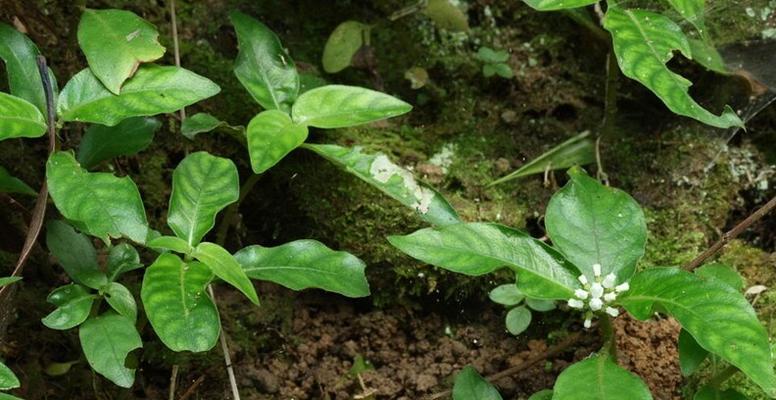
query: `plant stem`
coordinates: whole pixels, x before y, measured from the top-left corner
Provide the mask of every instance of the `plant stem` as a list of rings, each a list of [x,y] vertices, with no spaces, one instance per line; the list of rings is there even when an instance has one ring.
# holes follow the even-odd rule
[[[740,370],[736,367],[731,365],[724,369],[713,376],[707,383],[710,387],[719,388],[721,384],[734,375]]]
[[[181,66],[180,58],[179,43],[177,26],[176,9],[176,5],[175,0],[170,0],[170,4],[171,24],[173,40],[174,50],[174,60],[177,67]],[[185,107],[180,109],[180,116],[181,122],[186,119],[186,114]]]
[[[262,176],[262,174],[253,174],[241,185],[239,193],[239,197],[237,201],[229,206],[226,211],[217,230],[216,243],[222,246],[225,244],[227,235],[229,230],[235,223],[235,219],[239,210],[239,206]]]
[[[619,67],[612,49],[607,55],[607,68],[606,66],[607,77],[605,91],[604,118],[602,126],[596,139],[596,146],[595,150],[598,178],[608,185],[608,178],[604,170],[601,158],[600,149],[600,144],[603,137],[611,137],[615,130],[615,124],[617,113],[618,76]]]
[[[221,348],[224,355],[224,359],[230,384],[232,395],[233,400],[240,400],[240,396],[233,368],[228,346],[223,327],[219,336]],[[211,298],[216,306],[217,308],[217,302],[213,288],[211,283],[207,288],[207,289]]]
[[[599,328],[604,339],[604,343],[603,350],[617,363],[617,349],[616,336],[612,321],[612,318],[608,315],[605,314],[601,316]]]
[[[171,400],[175,400],[175,396],[177,381],[177,377],[179,370],[179,365],[176,364],[172,366],[172,368],[170,382],[168,399]]]

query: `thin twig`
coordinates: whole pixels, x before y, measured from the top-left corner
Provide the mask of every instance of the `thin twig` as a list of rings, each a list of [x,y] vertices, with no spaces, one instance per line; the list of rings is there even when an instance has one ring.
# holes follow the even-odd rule
[[[173,40],[174,56],[175,66],[180,67],[181,66],[179,44],[177,25],[176,10],[176,5],[175,0],[170,0],[170,5],[171,23]],[[185,107],[180,109],[180,116],[181,122],[186,119],[186,114]]]
[[[240,188],[238,201],[232,204],[227,208],[220,224],[217,229],[216,239],[216,243],[222,246],[225,244],[228,232],[236,222],[236,218],[239,207],[242,202],[255,185],[261,178],[263,174],[253,174],[244,182]]]
[[[203,383],[206,377],[207,376],[203,374],[189,386],[189,387],[181,396],[178,400],[185,400],[195,393],[196,388]]]
[[[582,332],[575,332],[567,337],[559,343],[546,351],[531,358],[515,366],[486,377],[486,380],[490,382],[494,382],[502,378],[509,376],[526,369],[548,358],[552,357],[561,353],[571,346],[577,343],[582,337]],[[451,389],[431,395],[424,400],[435,400],[445,398],[453,394]]]
[[[175,396],[177,381],[177,377],[179,370],[179,365],[176,364],[172,366],[172,368],[169,389],[169,394],[168,399],[171,400],[175,400]]]
[[[224,354],[224,358],[233,398],[233,400],[240,400],[240,396],[233,368],[228,346],[225,335],[223,327],[220,334],[220,342],[221,348]],[[211,284],[207,288],[213,302],[218,307],[216,298]]]
[[[763,217],[776,207],[776,195],[764,205],[764,206],[757,210],[730,230],[721,236],[719,240],[686,265],[684,268],[689,271],[694,270],[719,251],[727,244],[746,230],[753,224]]]

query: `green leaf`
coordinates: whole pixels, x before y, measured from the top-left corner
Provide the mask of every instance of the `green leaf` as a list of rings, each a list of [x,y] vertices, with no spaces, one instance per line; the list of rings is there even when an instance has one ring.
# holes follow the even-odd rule
[[[690,43],[679,26],[667,17],[657,13],[643,10],[628,10],[612,7],[607,12],[603,26],[612,34],[615,53],[621,70],[627,77],[639,81],[659,97],[671,111],[677,114],[693,118],[706,124],[720,128],[728,128],[734,126],[743,127],[743,122],[730,107],[726,107],[724,112],[718,117],[700,106],[690,95],[688,91],[692,83],[669,69],[666,64],[673,56],[673,51],[678,50],[688,58],[692,58]]]
[[[230,14],[230,19],[235,28],[239,44],[239,51],[235,64],[234,72],[238,79],[256,101],[265,109],[277,109],[288,113],[298,94],[300,83],[294,62],[283,47],[278,37],[264,24],[245,14],[235,11]]]
[[[731,73],[720,53],[711,44],[699,39],[689,39],[689,42],[693,59],[707,69],[722,74],[727,75]]]
[[[20,398],[9,394],[0,392],[0,400],[24,400]]]
[[[11,369],[7,367],[4,363],[0,362],[0,390],[8,390],[20,387],[20,383],[18,379]]]
[[[141,117],[127,119],[112,127],[100,125],[93,125],[88,128],[80,143],[77,155],[77,159],[84,168],[91,169],[103,161],[120,156],[127,156],[135,154],[147,148],[153,140],[155,132],[161,127],[161,122],[155,118]]]
[[[31,196],[36,196],[37,192],[25,183],[19,179],[12,176],[4,167],[0,166],[0,193],[14,193],[23,194]]]
[[[691,375],[698,370],[703,361],[708,357],[708,351],[701,347],[697,342],[693,336],[683,329],[679,334],[678,343],[679,361],[682,374],[686,377]]]
[[[11,138],[33,138],[42,136],[46,131],[46,122],[42,113],[31,103],[21,98],[1,92],[0,93],[0,141]]]
[[[453,400],[502,400],[502,398],[494,386],[487,381],[471,366],[466,366],[456,377],[453,392]]]
[[[462,223],[438,228],[429,228],[420,230],[405,236],[391,236],[387,239],[393,245],[409,255],[427,263],[455,272],[473,276],[483,275],[492,272],[500,267],[507,266],[516,271],[519,278],[517,284],[519,289],[527,296],[543,299],[567,299],[572,297],[574,290],[580,287],[577,277],[578,272],[558,253],[550,247],[525,233],[502,225],[489,223]]]
[[[693,400],[747,400],[747,397],[737,391],[732,389],[728,389],[723,391],[710,386],[705,386],[698,391],[693,398]]]
[[[357,21],[344,21],[336,27],[329,37],[323,49],[322,63],[324,71],[328,73],[336,73],[350,66],[352,59],[365,43],[368,43],[368,37],[370,33],[370,26]]]
[[[305,144],[301,146],[310,150],[330,161],[408,207],[416,211],[419,217],[433,225],[446,225],[460,222],[459,216],[446,199],[433,189],[415,179],[410,172],[392,163],[388,157],[381,153],[372,155],[363,153],[359,147],[349,148],[332,145]]]
[[[606,356],[595,356],[572,365],[562,372],[555,383],[552,400],[651,400],[652,397],[647,386],[641,379],[619,366]]]
[[[21,280],[22,280],[22,276],[10,276],[8,277],[1,277],[0,280],[0,287],[3,287],[12,284]]]
[[[484,62],[493,64],[498,63],[502,63],[506,62],[509,58],[509,53],[503,50],[495,50],[491,48],[483,46],[479,48],[476,55],[477,59]]]
[[[57,288],[47,296],[47,301],[58,307],[40,321],[49,328],[59,330],[66,330],[77,326],[84,322],[88,317],[95,297],[84,287],[76,284],[71,284]]]
[[[545,225],[554,247],[562,253],[592,281],[594,280],[593,264],[601,264],[602,277],[612,272],[618,277],[617,282],[624,282],[633,274],[637,262],[644,254],[647,235],[647,230],[643,212],[637,202],[626,193],[620,190],[602,185],[596,180],[588,176],[580,168],[573,168],[568,172],[571,179],[567,185],[553,195],[547,207],[545,218]]]
[[[496,74],[503,78],[510,79],[514,77],[514,73],[509,65],[503,63],[499,63],[493,65]]]
[[[154,26],[130,11],[112,9],[102,10],[86,9],[81,17],[77,33],[78,43],[85,55],[90,69],[103,85],[114,94],[119,94],[123,83],[135,73],[141,63],[154,61],[164,56],[165,48],[157,42],[159,34]]]
[[[428,0],[425,12],[434,22],[439,28],[448,30],[454,32],[463,32],[469,30],[468,18],[464,12],[450,0]]]
[[[267,170],[276,164],[289,153],[306,141],[308,133],[307,127],[303,125],[296,125],[286,113],[276,110],[268,110],[260,113],[251,120],[246,130],[250,158],[253,171],[258,174]]]
[[[134,382],[135,370],[125,367],[125,362],[128,354],[134,350],[142,347],[142,341],[132,320],[112,312],[108,312],[102,315],[88,319],[79,329],[79,337],[81,345],[89,365],[96,371],[120,387],[129,388]]]
[[[214,226],[216,216],[222,209],[239,199],[239,178],[236,166],[231,160],[211,155],[206,152],[197,152],[189,155],[174,169],[172,181],[172,193],[170,199],[168,217],[168,224],[178,237],[185,240],[192,247],[196,246],[202,239]]]
[[[594,147],[594,142],[590,137],[590,131],[585,131],[554,147],[540,156],[523,165],[517,170],[489,184],[489,186],[495,185],[523,177],[535,174],[543,173],[548,170],[555,170],[568,168],[577,165],[583,165],[591,163],[595,160]]]
[[[209,350],[215,346],[220,332],[220,322],[217,309],[206,292],[206,286],[214,276],[207,266],[198,262],[185,263],[174,254],[164,253],[150,266],[146,269],[141,290],[141,297],[145,311],[154,330],[165,345],[173,351],[184,351],[201,352]]]
[[[530,310],[524,306],[519,306],[510,310],[506,316],[505,322],[508,331],[512,334],[517,336],[526,330],[531,323],[532,317]]]
[[[46,113],[46,99],[39,70],[37,66],[37,57],[40,53],[37,47],[27,36],[8,25],[0,23],[0,57],[4,62],[9,81],[10,93],[31,103],[42,113]]]
[[[568,9],[583,7],[597,3],[599,0],[522,0],[529,6],[539,11],[550,11]]]
[[[224,122],[207,113],[197,113],[183,120],[181,124],[181,133],[189,139],[193,140],[196,135],[200,133],[210,132],[222,126],[228,125]]]
[[[115,95],[105,88],[89,69],[84,69],[73,77],[66,85],[60,95],[57,106],[57,112],[61,119],[65,121],[91,122],[109,126],[113,126],[130,117],[147,116],[173,112],[202,100],[216,95],[221,89],[216,84],[206,78],[179,67],[148,64],[140,67],[132,78],[125,83],[119,95]]]
[[[275,247],[249,246],[237,252],[234,257],[240,264],[249,278],[274,282],[296,291],[311,288],[317,288],[351,297],[364,297],[370,294],[369,286],[364,273],[365,267],[364,262],[347,252],[331,250],[323,244],[314,240],[298,240]]]
[[[412,109],[411,105],[387,94],[359,87],[340,85],[327,85],[304,92],[292,106],[291,114],[293,119],[297,124],[329,129],[353,126],[386,119],[407,113]]]
[[[70,277],[75,282],[97,290],[108,282],[107,277],[98,264],[96,251],[90,239],[86,236],[77,232],[65,222],[54,220],[47,223],[46,234],[46,243],[49,250]]]
[[[126,237],[138,243],[145,242],[149,230],[142,201],[136,185],[128,176],[120,178],[108,173],[90,173],[80,167],[71,152],[60,152],[53,153],[47,163],[46,173],[49,192],[57,208],[63,216],[73,222],[79,230],[102,239],[107,243],[110,238]]]
[[[517,287],[515,283],[510,283],[508,284],[500,285],[489,292],[489,297],[492,302],[506,306],[513,306],[522,302],[525,296]]]
[[[742,294],[726,284],[713,279],[704,279],[691,273],[674,268],[660,268],[643,271],[634,276],[630,283],[630,290],[618,301],[635,317],[642,320],[650,318],[656,310],[661,310],[677,319],[684,329],[692,335],[701,347],[717,355],[742,370],[771,397],[776,397],[776,383],[767,332],[758,319],[754,310]]]
[[[550,300],[537,299],[531,298],[526,298],[525,303],[529,308],[535,311],[540,312],[547,312],[556,309],[556,305],[554,301]]]
[[[183,254],[189,254],[193,249],[186,240],[177,237],[171,236],[161,236],[148,241],[147,246],[153,249],[163,251],[169,250],[177,252]]]
[[[116,282],[110,282],[104,292],[108,295],[105,298],[108,304],[118,313],[134,322],[137,317],[137,306],[134,297],[125,286]]]
[[[553,396],[553,391],[551,390],[546,389],[535,393],[528,398],[528,400],[552,400]]]
[[[143,266],[140,261],[139,255],[136,249],[128,243],[122,243],[111,247],[108,257],[107,266],[108,277],[110,281],[115,281],[121,274],[144,267]]]
[[[684,18],[693,24],[703,36],[705,34],[704,29],[704,18],[705,0],[667,0],[668,3]],[[694,52],[692,56],[696,56]]]
[[[200,261],[209,267],[214,274],[239,290],[255,304],[259,305],[259,300],[253,285],[240,264],[229,252],[217,244],[206,242],[198,244],[191,256]]]
[[[709,279],[716,279],[728,285],[737,291],[742,291],[745,285],[743,278],[738,272],[728,265],[719,263],[712,263],[701,266],[693,272],[697,275]]]

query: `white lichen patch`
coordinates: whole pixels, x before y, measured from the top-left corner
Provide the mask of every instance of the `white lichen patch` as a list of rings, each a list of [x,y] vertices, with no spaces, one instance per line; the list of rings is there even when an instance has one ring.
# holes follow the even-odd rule
[[[398,176],[407,192],[413,197],[414,201],[411,205],[414,209],[423,214],[427,213],[434,197],[433,191],[420,185],[411,173],[395,164],[384,154],[378,154],[372,162],[370,169],[371,176],[377,181],[381,183],[387,184],[394,176]]]
[[[450,143],[444,145],[440,151],[436,153],[429,159],[429,163],[436,166],[440,167],[440,168],[444,174],[447,174],[450,166],[451,166],[454,160],[455,154],[456,149],[454,144]]]

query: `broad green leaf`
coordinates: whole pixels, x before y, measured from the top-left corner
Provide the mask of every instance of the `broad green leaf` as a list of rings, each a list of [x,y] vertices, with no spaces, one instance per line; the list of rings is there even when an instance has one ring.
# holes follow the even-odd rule
[[[107,268],[108,277],[110,281],[114,281],[122,274],[126,272],[144,267],[143,266],[140,261],[139,255],[136,249],[128,243],[122,243],[111,247],[108,255]]]
[[[141,63],[154,61],[164,56],[165,48],[157,42],[159,34],[154,26],[130,11],[112,9],[102,10],[86,9],[82,15],[78,28],[77,36],[79,45],[86,57],[90,69],[103,85],[114,94],[119,94],[123,83],[135,73]]]
[[[0,193],[15,193],[28,195],[32,196],[36,196],[37,192],[28,185],[19,179],[11,175],[4,167],[0,166]]]
[[[696,371],[697,371],[702,363],[708,357],[708,351],[701,347],[697,342],[693,336],[683,329],[680,333],[678,340],[678,347],[680,368],[683,375],[688,376],[692,375]]]
[[[147,148],[153,140],[155,132],[160,128],[161,122],[155,118],[143,117],[124,119],[117,126],[92,125],[87,129],[78,149],[77,159],[84,168],[90,169],[102,162],[119,156],[126,156],[135,154]]]
[[[0,400],[24,400],[20,398],[9,394],[0,392]]]
[[[209,350],[215,346],[220,332],[220,323],[218,311],[206,291],[206,285],[213,279],[213,274],[206,265],[198,262],[185,263],[174,254],[164,253],[150,266],[146,269],[141,290],[141,297],[145,311],[154,330],[165,345],[173,351],[184,351],[201,352]]]
[[[320,128],[340,128],[358,125],[386,119],[407,113],[412,109],[411,105],[387,94],[359,87],[340,85],[328,85],[310,90],[300,95],[292,107],[291,114],[295,123]]]
[[[682,17],[694,25],[703,36],[705,34],[704,29],[704,18],[705,0],[666,0]],[[692,56],[696,56],[694,52]]]
[[[710,386],[706,386],[702,388],[694,395],[693,400],[747,400],[747,397],[737,391],[732,389],[722,390]]]
[[[614,272],[618,282],[624,282],[633,274],[637,262],[644,254],[647,235],[647,230],[643,212],[638,204],[633,198],[623,191],[603,185],[596,180],[588,176],[579,168],[569,170],[570,181],[562,189],[554,194],[547,207],[545,218],[545,225],[554,247],[562,253],[592,281],[594,277],[593,264],[600,264],[603,277]]]
[[[728,285],[737,291],[742,291],[745,285],[743,278],[738,272],[728,265],[717,263],[712,263],[701,266],[693,272],[697,275],[709,279],[716,279]]]
[[[522,0],[529,6],[539,11],[550,11],[568,9],[588,6],[597,3],[599,0]]]
[[[459,216],[446,199],[433,189],[426,185],[416,180],[410,172],[392,163],[386,155],[380,153],[376,154],[363,154],[360,147],[348,148],[335,145],[303,144],[303,147],[316,153],[335,164],[398,201],[402,204],[416,211],[419,217],[431,224],[441,226],[460,222]]]
[[[425,11],[425,14],[429,16],[439,28],[448,30],[454,32],[463,32],[469,30],[468,19],[466,15],[456,4],[460,4],[451,0],[428,0]]]
[[[509,58],[509,53],[503,50],[495,50],[491,48],[483,46],[479,48],[476,55],[478,60],[488,63],[502,63],[506,62]]]
[[[676,23],[661,14],[644,10],[632,10],[613,7],[607,11],[603,26],[612,34],[615,53],[621,70],[627,77],[639,81],[659,97],[671,111],[677,114],[693,118],[704,123],[719,128],[740,127],[744,124],[730,107],[726,107],[724,112],[718,117],[700,106],[690,95],[688,91],[692,82],[670,70],[666,64],[673,56],[673,51],[678,50],[688,58],[693,58],[689,41]]]
[[[88,68],[75,75],[66,85],[60,94],[57,106],[57,113],[63,121],[91,122],[109,126],[113,126],[130,117],[147,116],[173,112],[192,104],[215,95],[221,90],[217,85],[208,79],[182,68],[149,64],[140,67],[132,78],[125,83],[119,95],[115,95],[105,88]]]
[[[676,318],[685,330],[692,335],[701,347],[719,356],[740,369],[764,390],[770,397],[776,397],[776,383],[767,332],[758,319],[754,310],[742,294],[726,284],[713,279],[704,279],[691,273],[674,268],[659,268],[644,271],[635,275],[630,283],[630,290],[618,301],[635,317],[642,320],[650,318],[656,310],[662,311]]]
[[[522,166],[515,171],[489,184],[490,186],[527,176],[535,174],[543,173],[548,170],[555,170],[568,168],[577,165],[585,165],[591,163],[595,160],[594,147],[594,142],[590,137],[590,131],[585,131],[573,137],[553,148]]]
[[[51,376],[62,376],[68,373],[72,369],[73,365],[77,364],[80,360],[77,359],[73,361],[63,362],[49,362],[45,367],[43,371],[46,375]],[[3,398],[0,396],[0,400]]]
[[[110,282],[105,290],[106,296],[105,298],[108,304],[119,314],[129,319],[133,322],[136,321],[137,315],[137,306],[134,298],[130,291],[123,285],[116,282]]]
[[[7,367],[4,363],[0,362],[0,390],[8,390],[20,387],[20,383],[18,379],[11,369]]]
[[[329,37],[323,49],[322,63],[324,71],[328,73],[336,73],[350,66],[352,59],[365,43],[368,43],[368,36],[370,33],[370,26],[357,21],[344,21],[336,27]]]
[[[144,243],[149,232],[148,224],[140,195],[134,182],[128,177],[120,178],[108,173],[89,173],[80,166],[71,153],[61,151],[51,155],[47,163],[46,173],[49,192],[57,208],[63,216],[74,223],[79,230],[102,239],[106,242],[111,238],[126,237],[138,243]]]
[[[214,274],[239,290],[255,304],[259,305],[259,300],[253,285],[240,264],[229,252],[222,247],[216,244],[207,242],[202,242],[193,251],[192,256],[209,267]]]
[[[537,299],[528,297],[525,301],[526,306],[535,311],[540,312],[547,312],[556,309],[556,305],[554,301],[550,300]]]
[[[47,301],[58,307],[40,321],[48,328],[59,330],[67,330],[79,325],[85,321],[88,317],[95,297],[85,287],[75,284],[70,284],[58,288],[51,292],[47,297]]]
[[[235,64],[234,72],[238,79],[256,101],[265,109],[277,109],[288,113],[299,92],[300,81],[294,62],[283,47],[278,37],[264,24],[245,14],[235,11],[230,14],[230,19],[235,28],[239,44],[239,51]]]
[[[453,389],[453,400],[502,400],[502,398],[494,386],[487,381],[471,366],[467,366],[461,370],[456,377]]]
[[[697,39],[689,39],[690,46],[693,59],[707,69],[718,73],[727,75],[731,73],[720,53],[709,43],[703,40]]]
[[[168,224],[178,237],[185,240],[192,247],[196,246],[202,239],[214,226],[217,213],[230,204],[238,200],[239,196],[239,178],[237,168],[231,160],[211,155],[206,152],[197,152],[189,155],[174,169],[172,181],[172,192],[169,203]]]
[[[33,104],[21,98],[1,92],[0,93],[0,141],[11,138],[33,138],[42,136],[46,131],[46,122],[44,116]]]
[[[134,350],[142,347],[142,342],[133,320],[121,315],[112,312],[108,312],[102,315],[90,318],[79,328],[79,337],[82,349],[90,366],[98,373],[102,375],[120,387],[129,388],[134,382],[135,370],[125,367],[125,362],[128,354]]]
[[[521,231],[497,224],[487,223],[461,223],[438,228],[429,228],[420,230],[405,236],[391,236],[387,239],[393,245],[409,255],[427,263],[455,272],[473,276],[486,274],[506,265],[518,273],[517,287],[527,296],[543,299],[567,299],[573,297],[574,290],[580,287],[577,277],[578,273],[560,254],[542,242]]]
[[[98,264],[96,251],[90,239],[86,236],[77,232],[65,222],[54,220],[47,223],[46,234],[46,243],[49,250],[73,281],[93,289],[98,289],[108,282],[107,277]]]
[[[0,23],[0,57],[4,62],[9,81],[10,93],[31,103],[42,113],[46,113],[46,100],[41,78],[37,63],[37,56],[41,54],[35,44],[24,34],[6,24]]]
[[[183,254],[189,254],[193,249],[186,240],[177,237],[171,236],[161,236],[148,241],[147,246],[153,249],[158,250],[164,251],[169,250],[177,252]]]
[[[10,276],[8,277],[1,277],[0,280],[0,287],[3,287],[12,284],[21,280],[22,280],[22,276]]]
[[[528,400],[552,400],[553,396],[553,391],[551,390],[546,389],[535,393],[528,398]]]
[[[322,243],[312,240],[298,240],[275,247],[264,247],[257,245],[249,246],[237,252],[234,257],[240,264],[249,278],[274,282],[296,291],[311,288],[317,288],[351,297],[364,297],[370,294],[369,286],[364,273],[365,267],[364,262],[347,252],[331,250]]]
[[[267,170],[276,164],[289,153],[303,143],[307,139],[308,131],[307,126],[295,124],[286,113],[276,110],[268,110],[260,113],[251,120],[246,131],[250,158],[253,171],[258,174]]]
[[[522,302],[525,296],[517,287],[515,283],[510,283],[508,284],[500,285],[489,292],[489,297],[492,302],[506,306],[513,306]]]
[[[525,331],[531,323],[532,317],[530,310],[524,306],[519,306],[512,309],[506,314],[505,322],[507,329],[512,335],[518,335]]]
[[[227,124],[224,122],[207,113],[197,113],[183,120],[180,128],[183,135],[192,141],[197,134],[202,133],[209,132]]]
[[[553,400],[651,400],[652,397],[647,386],[641,379],[619,366],[606,356],[602,355],[592,357],[572,365],[562,372],[557,379],[554,388]]]

